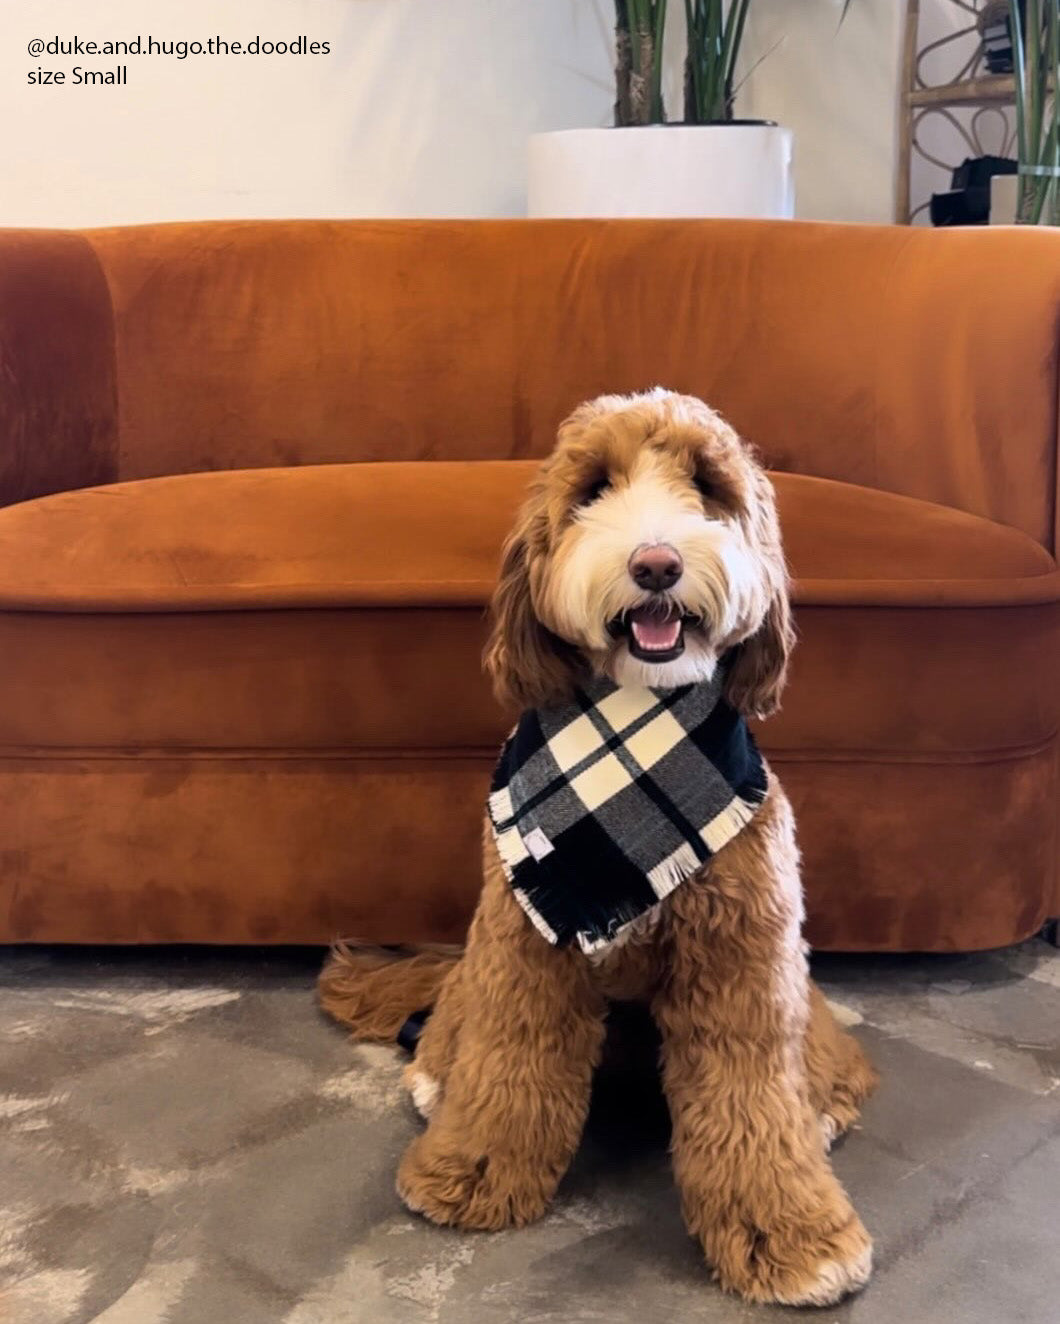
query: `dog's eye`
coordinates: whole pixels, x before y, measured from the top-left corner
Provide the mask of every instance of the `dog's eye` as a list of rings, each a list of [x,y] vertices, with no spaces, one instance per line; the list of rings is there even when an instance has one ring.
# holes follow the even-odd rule
[[[701,496],[708,499],[715,498],[717,494],[716,488],[710,479],[701,474],[693,475],[693,483]]]
[[[583,490],[578,503],[581,506],[587,506],[593,503],[611,487],[610,477],[605,473],[599,475],[589,484]]]

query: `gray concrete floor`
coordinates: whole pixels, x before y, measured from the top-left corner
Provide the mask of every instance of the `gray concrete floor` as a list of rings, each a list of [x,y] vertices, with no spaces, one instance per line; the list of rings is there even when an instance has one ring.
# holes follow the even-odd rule
[[[746,1306],[718,1292],[681,1224],[667,1162],[665,1118],[650,1062],[634,1055],[602,1077],[584,1145],[552,1213],[534,1228],[490,1236],[438,1230],[407,1214],[392,1191],[398,1153],[419,1125],[397,1083],[403,1056],[386,1048],[353,1047],[315,1012],[311,991],[319,952],[0,949],[0,1315],[7,1324],[556,1324],[758,1320],[799,1313]],[[877,1241],[877,1275],[863,1296],[813,1317],[848,1324],[1059,1324],[1060,1314],[1060,953],[1037,941],[1007,951],[967,957],[822,957],[815,975],[882,1069],[884,1083],[857,1130],[838,1147],[834,1163]]]

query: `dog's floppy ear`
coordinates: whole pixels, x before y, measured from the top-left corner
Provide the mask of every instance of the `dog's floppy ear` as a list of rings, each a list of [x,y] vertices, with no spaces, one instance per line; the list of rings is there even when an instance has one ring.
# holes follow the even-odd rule
[[[541,705],[569,693],[573,677],[574,649],[547,629],[534,613],[530,579],[530,541],[532,520],[524,518],[505,542],[499,579],[490,606],[491,630],[484,654],[484,666],[492,681],[496,697],[503,707],[517,711]]]
[[[750,518],[746,529],[748,540],[766,568],[763,592],[769,595],[762,619],[757,629],[732,649],[727,660],[726,698],[743,716],[764,718],[773,714],[779,706],[795,635],[789,599],[789,579],[783,552],[772,483],[759,470],[754,476],[755,498],[750,504]]]
[[[787,593],[782,591],[772,597],[763,621],[758,630],[732,650],[727,661],[726,697],[731,705],[744,716],[766,718],[777,710],[784,685],[789,657],[794,641],[794,633]]]

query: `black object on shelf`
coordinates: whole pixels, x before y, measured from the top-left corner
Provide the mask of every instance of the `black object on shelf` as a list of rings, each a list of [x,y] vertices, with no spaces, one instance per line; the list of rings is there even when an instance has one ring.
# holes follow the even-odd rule
[[[989,223],[991,178],[995,175],[1015,175],[1018,170],[1018,161],[992,155],[976,158],[968,158],[953,171],[952,190],[932,195],[929,215],[934,226],[953,226],[984,225]]]
[[[990,0],[983,7],[978,16],[978,23],[987,73],[992,74],[1010,74],[1014,72],[1013,47],[1010,12],[1010,0]],[[1025,0],[1021,0],[1020,11],[1025,26]]]

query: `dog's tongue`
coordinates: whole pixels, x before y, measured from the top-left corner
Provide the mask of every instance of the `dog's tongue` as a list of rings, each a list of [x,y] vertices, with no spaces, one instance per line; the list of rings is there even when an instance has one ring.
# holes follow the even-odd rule
[[[677,645],[681,627],[680,617],[663,617],[646,609],[638,608],[632,613],[630,618],[633,635],[640,648],[644,650],[668,651]]]

